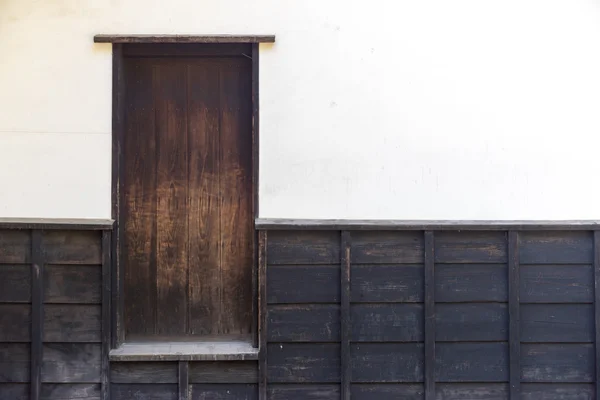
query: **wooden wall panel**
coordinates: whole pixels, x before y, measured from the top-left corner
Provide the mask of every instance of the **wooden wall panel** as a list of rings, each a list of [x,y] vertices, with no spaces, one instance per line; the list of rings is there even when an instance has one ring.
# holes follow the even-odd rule
[[[100,344],[60,343],[46,343],[43,348],[42,378],[43,382],[56,383],[100,383],[101,379],[101,348]]]
[[[423,302],[424,298],[423,284],[424,280],[424,270],[422,265],[353,265],[351,268],[351,301],[356,302]]]
[[[521,400],[589,400],[594,399],[595,391],[594,385],[590,384],[529,384],[525,383],[522,386]]]
[[[101,265],[101,242],[100,233],[96,231],[46,231],[43,236],[42,245],[44,249],[44,258],[47,264],[76,264]]]
[[[435,299],[437,303],[448,302],[506,302],[508,298],[508,274],[506,264],[437,264],[435,267]]]
[[[520,283],[520,297],[522,302],[527,303],[592,303],[594,300],[594,274],[592,265],[527,265],[521,266]]]
[[[30,384],[14,383],[0,383],[0,399],[13,400],[30,400]]]
[[[480,342],[489,341],[504,341],[508,340],[508,310],[506,304],[492,303],[448,304],[436,304],[436,341],[459,342],[476,341]]]
[[[9,383],[30,382],[30,345],[23,343],[0,343],[0,383]]]
[[[508,347],[506,343],[500,343],[436,343],[436,367],[435,374],[437,382],[508,382]]]
[[[29,230],[6,230],[2,229],[0,232],[0,264],[26,264],[31,262],[31,234]]]
[[[269,265],[267,269],[267,302],[271,304],[310,303],[335,303],[340,301],[340,272],[339,265],[333,266],[326,265],[318,266],[311,265],[309,266],[300,265],[288,266],[273,266]]]
[[[269,239],[267,245],[267,258],[269,265],[334,264],[338,263],[340,258],[340,236],[338,231],[295,231],[291,232],[281,231],[274,231],[269,233]]]
[[[351,264],[407,264],[423,263],[424,253],[424,245],[423,236],[418,232],[387,231],[365,232],[356,231],[352,233],[352,247]]]
[[[120,384],[153,384],[174,383],[178,383],[178,367],[177,362],[112,362],[110,366],[110,382]]]
[[[99,384],[44,384],[41,391],[40,400],[65,400],[69,399],[84,400],[101,400],[101,389]]]
[[[95,304],[100,304],[101,300],[101,289],[102,271],[100,266],[76,265],[50,265],[45,267],[44,288],[44,299],[45,303]]]
[[[593,261],[593,246],[592,233],[589,231],[544,231],[540,232],[524,232],[520,234],[520,264],[591,264]]]
[[[267,340],[273,342],[340,342],[340,307],[336,305],[313,305],[295,304],[293,305],[287,305],[269,306],[268,311],[268,327]]]
[[[391,384],[354,384],[351,386],[352,400],[369,400],[373,399],[382,400],[394,400],[398,399],[409,400],[422,400],[424,395],[424,388],[422,384]]]
[[[507,263],[507,246],[506,241],[507,234],[503,232],[467,231],[444,231],[435,233],[435,246],[434,251],[436,263]]]
[[[176,384],[111,384],[111,400],[130,400],[134,399],[155,400],[178,400],[178,388]]]
[[[508,384],[502,383],[491,383],[487,382],[485,383],[441,383],[436,385],[436,400],[509,400],[509,395]]]
[[[593,342],[595,330],[594,325],[594,306],[587,304],[525,304],[521,306],[521,342],[541,342],[567,343],[572,342],[576,343]]]
[[[267,355],[268,371],[268,378],[269,382],[278,383],[336,383],[340,381],[340,344],[289,343],[281,344],[274,343],[268,345]]]
[[[424,369],[424,352],[422,344],[410,343],[356,343],[351,345],[352,371],[352,376],[353,382],[422,382]]]
[[[31,306],[23,304],[0,304],[0,342],[29,342],[31,339]]]
[[[31,301],[31,265],[12,265],[0,264],[0,302],[7,303],[27,303]],[[0,249],[0,255],[2,250]]]
[[[191,384],[200,383],[234,384],[249,383],[258,383],[258,367],[256,362],[239,361],[217,362],[209,361],[211,362],[194,362],[189,364],[189,381]]]
[[[334,384],[273,384],[269,386],[267,397],[270,400],[315,400],[336,399],[340,399],[340,385]]]
[[[44,319],[43,338],[44,342],[83,343],[99,343],[101,340],[101,305],[55,305],[53,304],[44,306]],[[100,285],[100,281],[95,284]]]
[[[523,344],[521,352],[522,356],[522,372],[521,374],[523,382],[535,382],[580,383],[593,382],[595,370],[594,347],[592,344]]]
[[[351,340],[355,342],[422,342],[424,339],[424,329],[423,306],[419,304],[388,303],[390,304],[355,304],[351,306]]]
[[[252,384],[192,384],[190,387],[191,395],[190,400],[258,400],[258,395],[257,386]]]

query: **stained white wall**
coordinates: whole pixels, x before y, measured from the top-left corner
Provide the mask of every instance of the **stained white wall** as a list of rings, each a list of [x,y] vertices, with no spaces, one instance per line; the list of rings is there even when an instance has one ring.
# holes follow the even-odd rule
[[[437,1],[341,0],[0,0],[0,217],[110,217],[111,45],[93,45],[92,36],[97,33],[277,34],[276,45],[261,45],[261,87],[260,208],[262,217],[313,218],[470,219],[600,219],[600,163],[597,159],[600,125],[600,0],[441,0]]]

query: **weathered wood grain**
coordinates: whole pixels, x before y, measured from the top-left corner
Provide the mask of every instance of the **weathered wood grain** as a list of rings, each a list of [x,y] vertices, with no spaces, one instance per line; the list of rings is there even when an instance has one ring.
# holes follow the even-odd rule
[[[32,263],[31,268],[31,274],[32,278],[31,287],[32,298],[31,309],[31,366],[30,370],[31,374],[30,380],[31,400],[37,400],[40,398],[42,377],[43,360],[42,356],[43,352],[43,334],[44,314],[43,291],[44,285],[45,265],[46,261],[44,256],[45,250],[43,243],[44,237],[44,232],[39,230],[33,230],[31,233],[31,259]]]
[[[594,306],[587,304],[525,304],[521,306],[521,335],[520,337],[522,342],[560,342],[565,343],[572,342],[581,343],[586,342],[593,343],[595,330],[594,325]]]
[[[336,344],[273,343],[268,345],[268,376],[269,382],[278,383],[336,383],[340,382],[340,346]]]
[[[352,333],[351,340],[355,342],[422,342],[424,339],[424,329],[423,306],[418,304],[407,304],[392,303],[388,304],[353,304],[351,307]]]
[[[155,119],[157,106],[154,101],[153,69],[152,64],[143,60],[128,60],[123,63],[125,92],[123,120],[122,164],[120,167],[123,174],[120,191],[120,200],[121,214],[119,223],[122,231],[120,242],[121,266],[123,283],[125,336],[130,334],[141,335],[152,335],[156,333],[157,271],[157,263],[155,251],[157,243],[156,200],[157,167],[156,160],[157,145]]]
[[[339,232],[319,231],[277,231],[269,233],[269,239],[267,247],[267,257],[270,265],[334,264],[339,265],[340,255],[340,236]]]
[[[422,344],[404,343],[356,343],[352,345],[352,376],[354,382],[422,382],[424,375],[424,349]]]
[[[42,378],[42,382],[57,383],[100,383],[101,379],[101,348],[100,344],[58,343],[46,343],[43,349]]]
[[[224,385],[216,384],[192,384],[190,388],[191,391],[191,395],[190,399],[195,400],[258,400],[257,386],[250,384],[228,384]]]
[[[0,302],[9,303],[26,303],[31,301],[31,265],[6,265],[0,264]]]
[[[177,384],[113,384],[111,387],[111,400],[125,400],[140,399],[147,400],[178,400],[178,388]]]
[[[435,239],[433,231],[424,231],[424,244],[425,248],[424,259],[424,378],[425,400],[434,400],[436,383],[435,378],[435,359],[436,349],[435,338],[436,334],[435,303]]]
[[[435,238],[435,263],[505,263],[507,260],[507,237],[505,232],[483,232],[465,231],[447,232],[446,231],[436,233]]]
[[[23,343],[0,343],[0,383],[9,383],[30,382],[30,345]]]
[[[167,34],[163,35],[139,34],[133,35],[98,34],[94,36],[94,43],[190,43],[208,43],[212,44],[235,43],[271,43],[275,42],[275,35],[178,35],[171,35]]]
[[[423,236],[418,232],[409,232],[385,231],[369,232],[359,231],[353,233],[352,264],[407,264],[423,263],[424,249]]]
[[[23,264],[31,262],[31,236],[30,231],[24,230],[8,230],[2,229],[0,232],[0,264]]]
[[[80,265],[76,266],[68,265],[50,265],[45,267],[44,292],[44,299],[45,303],[65,303],[88,304],[100,304],[101,300],[102,278],[102,271],[100,266],[95,266]]]
[[[177,368],[177,362],[111,362],[110,375],[110,379],[111,383],[143,384],[151,384],[174,383],[178,383]]]
[[[14,383],[0,383],[0,398],[10,400],[30,400],[30,384]]]
[[[422,265],[361,265],[359,266],[353,266],[351,270],[352,277],[351,286],[351,298],[353,302],[423,302],[424,298],[424,270]]]
[[[188,316],[187,290],[188,286],[188,212],[188,156],[187,152],[188,144],[187,132],[185,124],[187,119],[187,89],[186,82],[187,66],[183,63],[167,59],[153,62],[153,72],[156,110],[155,115],[155,124],[157,143],[156,161],[157,165],[156,178],[156,193],[157,243],[156,247],[157,277],[157,302],[155,306],[157,311],[157,335],[175,335],[185,333],[187,328]]]
[[[340,342],[340,307],[336,305],[279,305],[268,307],[268,327],[267,340],[274,342]]]
[[[204,62],[201,68],[188,68],[189,87],[188,96],[188,140],[190,145],[189,158],[188,198],[189,248],[188,260],[190,266],[189,271],[190,333],[202,335],[218,334],[220,332],[221,300],[223,294],[221,290],[221,259],[222,253],[221,242],[220,211],[221,203],[218,195],[220,190],[219,157],[220,146],[219,131],[219,95],[219,74],[218,63]]]
[[[436,400],[505,400],[509,399],[509,394],[508,385],[504,383],[439,383],[436,388]]]
[[[595,369],[594,346],[591,344],[522,344],[522,370],[521,374],[523,382],[535,382],[580,383],[593,382]]]
[[[351,260],[352,238],[350,232],[346,231],[341,231],[341,251],[340,264],[341,276],[340,285],[341,289],[340,310],[340,354],[341,358],[340,373],[341,377],[340,396],[340,400],[350,400],[351,396],[350,390],[350,386],[352,379],[351,352],[350,344],[352,324],[351,308]]]
[[[469,304],[442,304],[436,304],[435,321],[436,319],[436,330],[435,335],[437,341],[453,342],[468,341],[476,341],[480,342],[489,341],[504,341],[508,340],[508,312],[506,304],[491,303]]]
[[[539,232],[524,232],[520,234],[520,264],[591,264],[593,261],[593,246],[592,233],[588,231],[543,231]]]
[[[46,263],[51,264],[91,264],[101,265],[101,236],[100,232],[92,231],[64,231],[58,230],[56,231],[46,231],[43,238],[44,255]]]
[[[524,400],[590,400],[594,398],[594,385],[590,384],[530,384],[522,384],[521,399]]]
[[[23,231],[32,230],[111,230],[115,221],[108,219],[71,218],[30,218],[8,217],[0,217],[0,230],[19,230]]]
[[[258,299],[258,330],[257,335],[259,351],[258,364],[258,388],[260,400],[266,400],[267,396],[268,374],[267,343],[268,326],[267,295],[267,266],[266,249],[268,236],[266,231],[258,231],[257,236],[257,269],[258,291],[257,295]]]
[[[190,391],[191,389],[189,383],[189,365],[188,361],[178,361],[178,400],[190,400]]]
[[[508,263],[509,297],[508,312],[509,320],[508,324],[509,334],[508,340],[509,350],[509,399],[519,399],[521,390],[521,381],[520,377],[521,367],[521,327],[520,280],[519,247],[519,232],[512,230],[508,232]]]
[[[353,384],[351,388],[352,396],[352,400],[369,400],[373,399],[382,400],[394,400],[398,399],[409,400],[422,400],[424,397],[424,388],[422,384],[391,384]]]
[[[530,265],[526,266],[521,266],[520,289],[520,293],[521,301],[527,303],[589,303],[593,302],[594,296],[594,274],[592,265],[545,265],[541,266],[537,265]]]
[[[437,264],[435,267],[436,271],[435,294],[436,302],[485,302],[489,301],[502,302],[506,302],[508,298],[508,277],[506,265],[498,264]]]
[[[271,384],[268,389],[268,400],[313,400],[336,399],[340,399],[340,385],[334,384]]]
[[[31,339],[31,306],[23,304],[0,304],[0,342],[29,342]]]
[[[253,231],[252,188],[252,89],[251,60],[245,57],[224,59],[221,63],[219,76],[220,82],[220,122],[219,137],[221,142],[219,147],[220,207],[221,281],[222,293],[221,334],[250,334],[252,322],[251,308],[250,304],[252,297]]]
[[[222,384],[237,383],[258,383],[258,365],[256,362],[234,361],[228,361],[226,362],[191,362],[189,370],[189,381],[191,384],[198,383],[217,383]]]
[[[235,43],[225,44],[223,43],[216,46],[212,44],[207,44],[171,43],[128,43],[123,45],[123,57],[212,57],[243,56],[243,54],[251,54],[253,44],[245,44]]]
[[[340,301],[340,270],[339,265],[325,266],[302,266],[268,266],[267,271],[267,303],[272,304],[301,303],[335,303]],[[303,284],[298,284],[298,282],[303,282]]]
[[[80,400],[101,400],[101,394],[100,385],[96,384],[44,384],[42,387],[40,399],[43,400],[71,400],[75,399]]]
[[[508,353],[508,347],[506,343],[436,343],[436,382],[503,382],[508,381],[509,374]]]
[[[44,331],[43,338],[44,342],[63,342],[67,343],[84,342],[93,343],[101,341],[101,306],[97,305],[45,305],[44,316]]]

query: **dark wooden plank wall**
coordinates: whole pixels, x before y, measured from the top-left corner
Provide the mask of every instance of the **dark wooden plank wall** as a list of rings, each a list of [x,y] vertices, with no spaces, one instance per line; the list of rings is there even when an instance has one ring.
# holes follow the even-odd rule
[[[594,232],[584,230],[546,231],[394,231],[376,230],[346,231],[322,230],[269,230],[267,236],[267,296],[266,394],[268,399],[426,399],[595,399],[596,363],[595,271],[600,262],[594,259]],[[349,295],[349,327],[345,322],[345,258],[350,258]],[[350,340],[343,339],[347,328]]]
[[[28,230],[6,229],[0,231],[0,399],[75,399],[100,400],[108,388],[101,385],[102,341],[102,231],[56,230]]]

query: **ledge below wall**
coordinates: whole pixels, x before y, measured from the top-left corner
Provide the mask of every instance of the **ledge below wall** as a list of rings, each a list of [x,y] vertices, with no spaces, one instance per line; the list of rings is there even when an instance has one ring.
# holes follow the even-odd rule
[[[31,229],[48,230],[63,230],[67,229],[72,230],[108,230],[112,229],[114,221],[112,220],[96,219],[66,219],[44,218],[0,218],[0,229],[22,229],[27,230]]]

